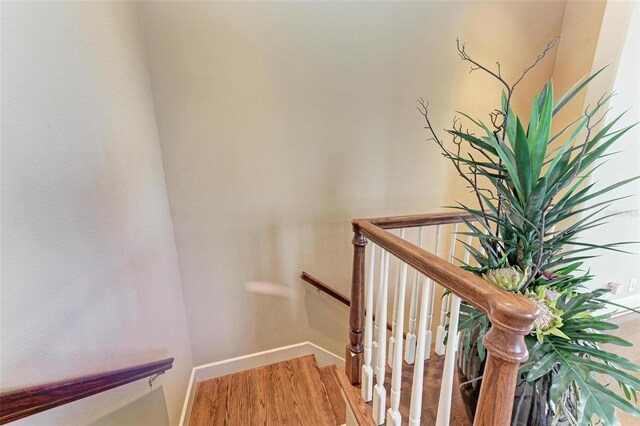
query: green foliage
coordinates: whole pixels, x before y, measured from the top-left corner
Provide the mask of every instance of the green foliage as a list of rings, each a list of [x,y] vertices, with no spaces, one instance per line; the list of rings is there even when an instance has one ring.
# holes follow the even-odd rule
[[[464,140],[469,148],[484,152],[488,162],[481,162],[459,155],[454,157],[463,170],[466,166],[476,181],[488,181],[493,188],[473,188],[482,194],[479,208],[459,206],[464,210],[473,214],[480,225],[475,228],[486,254],[473,253],[480,265],[500,265],[505,253],[509,264],[524,269],[531,265],[532,272],[528,285],[532,284],[535,276],[550,267],[556,268],[584,258],[583,253],[589,250],[574,251],[569,255],[563,251],[569,244],[586,248],[577,238],[581,232],[603,223],[608,216],[593,218],[593,212],[604,210],[613,200],[605,200],[582,208],[585,203],[635,179],[631,178],[598,191],[593,190],[594,184],[584,185],[600,160],[613,143],[628,132],[633,126],[611,132],[619,116],[592,137],[592,117],[602,109],[606,98],[600,101],[593,109],[586,111],[584,117],[576,123],[572,133],[558,150],[550,150],[549,143],[553,112],[557,113],[577,92],[573,91],[562,96],[557,104],[553,102],[553,84],[543,87],[542,95],[536,97],[530,121],[526,133],[519,117],[512,113],[513,121],[507,116],[505,129],[492,131],[480,120],[471,119],[485,134],[483,139],[455,129],[449,133]],[[619,242],[590,248],[615,250],[629,242]],[[582,142],[575,142],[580,132],[588,134]],[[502,140],[501,130],[506,135],[509,145]],[[561,224],[575,222],[559,231]],[[539,112],[536,107],[539,103],[543,106]]]
[[[460,113],[477,127],[479,135],[455,125],[448,133],[454,138],[455,149],[448,149],[434,134],[434,138],[476,195],[478,206],[458,205],[459,209],[471,214],[476,219],[466,223],[469,230],[458,234],[475,237],[481,250],[462,241],[477,266],[465,265],[467,269],[506,289],[525,295],[555,294],[554,300],[541,298],[535,301],[548,305],[555,318],[546,329],[538,327],[538,340],[534,333],[526,337],[531,359],[520,370],[529,382],[548,374],[553,376],[552,398],[555,404],[561,404],[570,389],[579,389],[579,425],[586,425],[598,419],[605,424],[618,424],[614,406],[639,416],[640,409],[632,403],[640,389],[640,379],[629,373],[640,371],[639,365],[601,348],[601,344],[630,345],[626,341],[606,333],[618,326],[606,321],[607,315],[598,315],[606,302],[602,297],[606,290],[586,291],[584,284],[592,278],[589,274],[579,272],[585,260],[595,256],[594,250],[622,251],[630,242],[595,244],[581,241],[580,233],[603,224],[616,213],[604,214],[608,207],[619,198],[607,197],[610,192],[638,178],[633,177],[601,189],[589,181],[593,172],[604,160],[613,144],[625,135],[633,126],[614,129],[621,116],[617,116],[597,132],[598,121],[610,96],[603,96],[597,104],[556,134],[551,133],[553,119],[600,71],[579,82],[554,101],[554,84],[548,83],[534,98],[527,126],[509,105],[514,86],[502,93],[501,109],[491,117],[492,130],[482,121]],[[476,349],[484,360],[485,353],[482,339],[490,326],[487,316],[463,303],[458,330],[463,331],[463,353]],[[501,274],[514,270],[528,273],[521,283],[513,278],[505,284]],[[505,83],[499,76],[470,60],[462,47],[461,57]],[[618,395],[607,383],[618,383],[625,396]],[[429,128],[426,105],[422,104]]]

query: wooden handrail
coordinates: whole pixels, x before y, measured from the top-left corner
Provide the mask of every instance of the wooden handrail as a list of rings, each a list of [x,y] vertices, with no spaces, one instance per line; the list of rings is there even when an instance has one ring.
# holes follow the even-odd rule
[[[327,285],[320,280],[313,276],[303,271],[301,275],[301,279],[315,287],[321,291],[327,294],[347,306],[351,305],[349,298],[331,287]]]
[[[349,298],[344,295],[321,281],[315,277],[303,271],[301,274],[301,279],[315,287],[321,291],[342,303],[348,307],[350,307],[351,303]],[[387,323],[387,328],[390,332],[392,329],[392,325],[389,323]],[[406,334],[407,333],[403,332],[403,338],[406,338]],[[375,322],[375,315],[372,316]]]
[[[488,353],[474,425],[506,425],[510,424],[516,381],[519,365],[529,357],[524,338],[531,330],[534,322],[540,311],[531,301],[520,295],[502,290],[466,271],[425,250],[410,243],[386,230],[389,229],[457,223],[475,218],[466,214],[457,212],[368,219],[356,219],[352,221],[354,236],[352,243],[354,247],[349,328],[349,343],[346,349],[345,372],[351,384],[360,384],[363,361],[365,246],[370,240],[487,315],[492,325],[483,341]]]
[[[163,373],[172,368],[174,358],[168,358],[163,360],[139,365],[132,367],[79,377],[72,379],[10,391],[0,394],[0,424],[4,424],[59,406],[96,394],[148,377]]]
[[[530,333],[533,321],[538,314],[538,308],[526,298],[511,292],[504,291],[473,274],[460,268],[433,254],[408,242],[393,234],[370,223],[366,220],[357,219],[352,222],[354,227],[358,232],[436,282],[468,302],[488,316],[493,324],[514,332]]]
[[[363,219],[372,224],[384,229],[411,228],[411,227],[428,226],[450,224],[463,222],[464,220],[473,221],[476,219],[471,214],[462,211],[458,212],[449,212],[433,213],[417,215],[410,215],[383,217]]]

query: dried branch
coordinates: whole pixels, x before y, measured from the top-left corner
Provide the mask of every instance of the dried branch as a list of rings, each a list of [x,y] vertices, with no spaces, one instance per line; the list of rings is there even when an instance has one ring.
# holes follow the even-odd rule
[[[464,132],[459,118],[454,116],[452,136],[452,142],[455,147],[451,152],[436,134],[431,124],[428,113],[428,104],[421,99],[419,103],[422,108],[418,108],[427,123],[425,129],[429,130],[431,134],[430,140],[435,141],[441,149],[444,156],[452,162],[458,173],[468,184],[470,189],[475,192],[480,208],[483,214],[483,225],[492,233],[482,197],[480,192],[485,191],[491,196],[486,200],[497,200],[497,215],[495,235],[498,237],[500,233],[500,221],[510,210],[508,201],[498,191],[497,195],[487,189],[479,187],[478,175],[483,176],[485,173],[482,165],[478,165],[471,151],[467,152],[465,158],[461,157],[462,144],[464,139],[453,132],[472,134],[468,129]],[[544,49],[537,56],[531,65],[527,66],[519,77],[513,84],[509,84],[503,76],[500,62],[496,62],[496,69],[490,69],[474,59],[467,51],[465,44],[456,39],[457,50],[461,59],[470,64],[469,73],[480,70],[494,78],[504,87],[506,103],[502,109],[496,109],[489,113],[491,123],[494,129],[492,133],[496,140],[505,140],[507,128],[511,112],[511,101],[516,88],[524,78],[548,53],[558,43],[559,37],[555,37],[547,43]],[[541,272],[545,246],[545,228],[546,214],[552,206],[552,198],[542,209],[541,227],[537,227],[525,217],[521,219],[531,225],[539,240],[539,248],[533,271],[528,281],[533,280]],[[589,108],[584,112],[587,117],[587,138],[579,157],[576,170],[580,170],[580,165],[587,152],[588,141],[592,128],[598,124],[591,124],[591,117]],[[503,167],[501,159],[494,158],[472,142],[467,145],[478,152],[494,166]],[[469,172],[462,171],[462,166],[468,166]],[[595,112],[601,105],[599,101],[598,106],[591,111]],[[499,243],[496,250],[501,248]]]
[[[452,153],[447,149],[442,141],[435,132],[430,121],[428,109],[428,104],[421,97],[418,101],[419,105],[418,110],[424,118],[426,123],[425,129],[429,131],[432,136],[430,139],[434,140],[439,146],[445,158],[449,158],[460,176],[465,179],[474,191],[480,208],[483,213],[486,213],[484,204],[479,194],[477,185],[462,170],[460,166],[460,161],[455,159]],[[460,157],[460,150],[461,142],[456,144],[458,150],[457,157]],[[488,220],[487,225],[488,227]]]
[[[507,82],[502,78],[499,63],[498,64],[498,71],[497,73],[490,70],[474,60],[467,54],[465,44],[461,43],[459,39],[456,39],[456,43],[458,52],[460,57],[465,61],[470,62],[472,65],[470,71],[470,73],[477,70],[481,70],[489,74],[495,78],[502,83],[507,91],[511,91],[511,88]]]
[[[557,36],[550,40],[547,44],[543,51],[538,55],[536,59],[531,65],[524,69],[522,74],[518,80],[510,87],[512,92],[519,83],[523,80],[527,73],[537,65],[556,44],[561,37]]]

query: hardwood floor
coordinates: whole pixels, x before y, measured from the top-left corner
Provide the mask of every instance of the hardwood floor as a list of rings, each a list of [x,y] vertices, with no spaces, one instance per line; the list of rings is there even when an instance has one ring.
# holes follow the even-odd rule
[[[438,356],[432,351],[430,359],[425,362],[422,401],[421,425],[435,425],[437,412],[444,360],[444,356]],[[402,416],[402,425],[408,424],[411,394],[411,386],[414,366],[403,362],[400,405],[399,410]],[[471,422],[467,418],[458,388],[457,375],[454,375],[454,384],[453,388],[450,420],[449,424],[455,426],[471,426]],[[356,392],[347,393],[347,397],[354,410],[362,413],[363,424],[370,425],[374,422],[364,421],[372,418],[372,403],[363,403],[358,387]],[[385,377],[385,387],[387,391],[387,397],[386,408],[390,406],[390,383],[392,374],[388,365]],[[341,380],[344,389],[349,384],[346,376]]]
[[[278,425],[343,425],[345,421],[346,405],[342,395],[342,388],[355,411],[362,415],[362,424],[371,424],[371,404],[365,404],[361,399],[359,389],[350,386],[344,372],[333,366],[318,368],[314,356],[308,356],[198,383],[193,405],[190,422],[190,426],[219,425]],[[423,396],[422,424],[431,425],[435,423],[444,358],[432,353],[430,360],[425,363],[425,374]],[[640,315],[629,314],[611,320],[621,327],[611,333],[634,343],[633,347],[605,345],[606,349],[640,363]],[[413,366],[404,363],[400,409],[403,419],[403,425],[407,423],[410,403],[410,385],[413,373]],[[450,425],[461,426],[470,426],[460,396],[455,378]],[[618,410],[622,426],[640,426],[640,419]],[[388,368],[385,380],[386,388],[390,388],[391,372]],[[619,389],[616,383],[611,383],[612,389]]]
[[[619,329],[610,331],[611,333],[632,343],[632,347],[625,347],[613,345],[603,345],[603,348],[625,357],[640,365],[640,315],[633,313],[629,313],[613,319],[611,321],[619,325]],[[631,415],[621,410],[617,410],[619,417],[622,426],[640,426],[640,418]],[[624,395],[622,391],[616,383],[612,383],[611,387],[617,391],[620,395]],[[640,377],[640,373],[635,373],[636,377]],[[635,404],[640,407],[640,401]]]
[[[338,425],[342,425],[346,423],[346,404],[344,399],[342,396],[337,376],[337,367],[334,365],[329,365],[319,369],[322,381],[329,397],[330,403]]]
[[[237,426],[242,425],[328,425],[334,426],[338,423],[314,357],[311,355],[198,383],[190,419],[190,426],[219,425]]]

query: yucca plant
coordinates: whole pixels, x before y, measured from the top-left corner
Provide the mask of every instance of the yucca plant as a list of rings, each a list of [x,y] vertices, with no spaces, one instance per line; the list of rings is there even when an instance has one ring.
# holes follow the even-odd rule
[[[633,373],[640,371],[640,366],[601,347],[604,343],[627,346],[631,343],[606,333],[618,327],[607,320],[610,315],[600,313],[609,301],[604,298],[606,289],[589,291],[584,284],[593,278],[585,269],[584,261],[596,255],[590,251],[598,249],[621,251],[628,242],[617,242],[601,245],[579,240],[582,231],[604,224],[607,218],[619,213],[606,214],[606,210],[616,199],[606,198],[611,191],[632,181],[634,177],[600,189],[589,177],[609,154],[611,146],[626,134],[632,126],[616,129],[620,115],[601,126],[606,104],[612,95],[604,95],[595,105],[587,107],[582,115],[554,135],[551,130],[554,117],[603,70],[581,80],[561,96],[555,96],[553,82],[545,85],[533,101],[527,124],[511,107],[512,96],[519,83],[556,43],[555,38],[514,84],[508,84],[502,76],[499,63],[496,72],[473,60],[467,53],[463,44],[458,43],[458,52],[463,60],[470,63],[473,71],[480,70],[492,76],[504,87],[500,108],[491,113],[489,124],[462,113],[448,132],[453,141],[445,143],[434,131],[429,118],[428,105],[421,100],[419,108],[426,121],[426,129],[474,193],[477,206],[461,204],[456,207],[473,215],[475,220],[467,222],[470,231],[458,233],[475,238],[476,245],[461,241],[479,266],[465,265],[467,269],[505,290],[519,293],[529,298],[540,307],[541,312],[527,341],[530,358],[521,368],[521,387],[544,386],[533,393],[521,388],[521,399],[514,404],[513,424],[565,424],[586,425],[600,422],[609,425],[619,424],[615,406],[640,417],[640,409],[636,404],[640,381]],[[461,357],[483,363],[485,355],[482,339],[491,325],[486,316],[468,305],[463,305],[459,328],[463,335]],[[470,382],[481,380],[482,365],[474,369],[467,364],[463,376]],[[525,398],[545,406],[532,408],[536,413],[520,413]],[[463,130],[463,119],[475,131]],[[622,389],[622,396],[614,390],[615,385]]]

